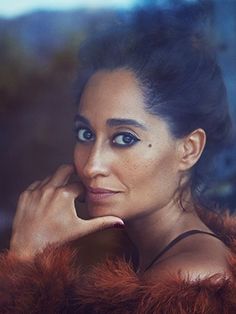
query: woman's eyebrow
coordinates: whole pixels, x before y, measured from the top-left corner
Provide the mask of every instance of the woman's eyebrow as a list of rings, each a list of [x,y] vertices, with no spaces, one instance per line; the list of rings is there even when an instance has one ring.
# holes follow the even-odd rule
[[[114,119],[109,119],[107,120],[107,124],[109,127],[120,126],[126,125],[133,126],[140,128],[144,130],[147,130],[147,127],[143,124],[137,121],[138,120],[130,119],[125,119],[121,118],[117,119],[113,118]]]
[[[122,126],[134,126],[140,128],[144,130],[147,130],[147,128],[143,123],[139,122],[136,120],[132,119],[116,118],[111,118],[113,119],[108,119],[107,122],[106,122],[109,127]],[[81,122],[86,125],[91,126],[91,125],[88,119],[83,116],[79,114],[76,114],[75,117],[74,121],[77,122]]]
[[[90,123],[88,119],[84,117],[79,114],[76,114],[74,120],[76,122],[81,122],[89,126],[90,126]]]

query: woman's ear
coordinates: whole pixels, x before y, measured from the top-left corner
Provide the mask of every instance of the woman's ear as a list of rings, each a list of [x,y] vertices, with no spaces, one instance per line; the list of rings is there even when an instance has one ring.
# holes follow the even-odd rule
[[[204,130],[200,128],[195,130],[185,137],[181,139],[180,144],[179,150],[180,154],[179,165],[179,169],[184,171],[190,169],[199,159],[202,153],[206,143],[206,134]]]

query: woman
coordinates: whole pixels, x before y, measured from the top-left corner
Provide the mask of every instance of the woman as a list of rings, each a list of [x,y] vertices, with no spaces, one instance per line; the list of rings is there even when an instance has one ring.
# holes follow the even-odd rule
[[[224,85],[218,65],[200,37],[172,25],[159,24],[159,28],[142,34],[120,32],[99,38],[81,49],[80,59],[79,96],[78,112],[75,118],[75,132],[77,141],[74,153],[74,166],[66,165],[59,168],[54,175],[41,182],[37,180],[21,195],[14,222],[10,251],[1,257],[1,284],[0,297],[1,313],[236,313],[235,269],[235,219],[210,213],[204,191],[207,184],[205,176],[217,149],[226,142],[230,129],[230,122]],[[121,259],[109,259],[86,272],[80,271],[79,257],[67,242],[84,236],[95,231],[119,225],[123,227],[136,247],[139,255],[139,261],[137,267]],[[86,220],[77,217],[74,201],[77,196],[85,203],[90,219]],[[70,183],[70,177],[74,171],[74,167],[80,183]]]

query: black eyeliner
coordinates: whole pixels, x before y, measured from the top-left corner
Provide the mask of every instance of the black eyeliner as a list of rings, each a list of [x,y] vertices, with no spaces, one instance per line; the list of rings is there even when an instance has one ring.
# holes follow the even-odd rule
[[[141,141],[137,136],[129,132],[121,132],[114,134],[112,138],[112,144],[118,147],[123,148],[130,147],[134,145],[138,142]],[[119,144],[114,142],[115,137],[119,136],[121,135],[125,135],[123,136],[127,135],[131,137],[132,137],[133,141],[132,143],[128,144],[129,143],[123,144]]]

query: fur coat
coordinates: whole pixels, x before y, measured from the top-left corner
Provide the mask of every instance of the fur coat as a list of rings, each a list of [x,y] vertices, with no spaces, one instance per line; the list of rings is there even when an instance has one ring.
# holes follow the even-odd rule
[[[109,258],[95,265],[85,272],[80,265],[79,252],[67,245],[59,247],[50,246],[36,256],[33,261],[25,262],[19,260],[14,254],[6,252],[1,254],[0,261],[0,314],[13,313],[31,314],[42,313],[105,313],[122,314],[131,313],[192,314],[223,314],[236,314],[236,218],[227,214],[222,215],[210,214],[202,218],[212,231],[221,236],[226,244],[230,248],[229,261],[233,275],[233,280],[222,278],[212,281],[210,278],[192,281],[182,278],[177,274],[173,274],[164,281],[145,281],[138,277],[131,262],[127,262],[124,258]]]

